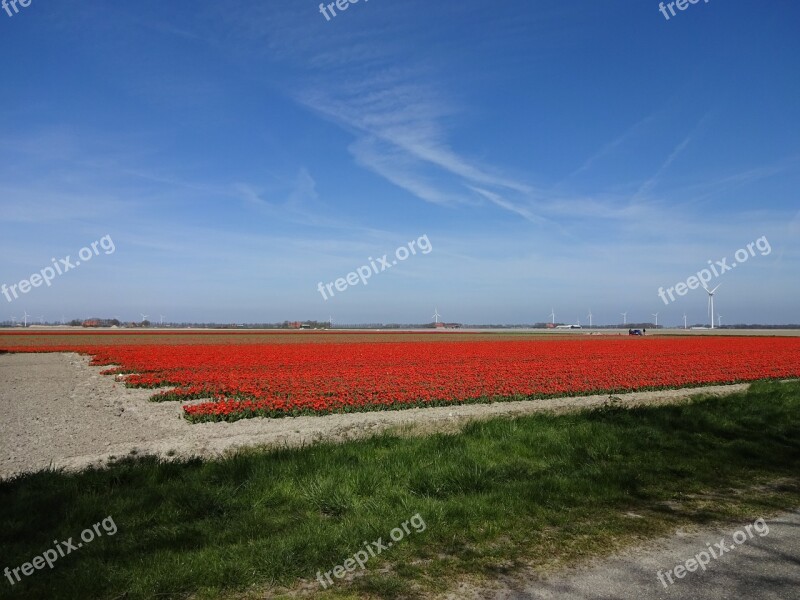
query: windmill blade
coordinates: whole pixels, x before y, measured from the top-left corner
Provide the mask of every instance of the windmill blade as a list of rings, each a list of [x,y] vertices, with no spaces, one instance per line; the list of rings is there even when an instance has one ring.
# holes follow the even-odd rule
[[[714,294],[714,293],[721,285],[722,284],[718,284],[713,290],[708,291],[707,287],[706,289],[709,294]]]

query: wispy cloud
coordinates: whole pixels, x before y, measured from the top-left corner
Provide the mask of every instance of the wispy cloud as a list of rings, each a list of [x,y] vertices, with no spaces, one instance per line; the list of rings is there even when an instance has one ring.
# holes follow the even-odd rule
[[[642,134],[654,120],[657,112],[644,118],[637,122],[621,135],[606,144],[596,153],[590,157],[577,169],[570,174],[568,178],[574,177],[592,168],[596,162],[611,154],[616,150]]]
[[[634,201],[647,197],[654,188],[659,185],[661,179],[664,174],[678,157],[683,153],[706,123],[712,113],[708,112],[701,118],[691,132],[680,142],[676,145],[652,177],[643,182],[634,196]]]
[[[311,204],[319,199],[316,189],[316,182],[309,172],[305,167],[301,167],[292,181],[274,185],[272,190],[260,189],[245,183],[237,183],[232,186],[234,190],[244,201],[247,205],[274,211],[284,211],[303,212],[312,208]]]
[[[771,178],[784,173],[797,172],[800,165],[800,156],[792,156],[779,160],[773,164],[754,167],[736,172],[708,178],[700,182],[676,190],[673,194],[691,199],[681,204],[690,204],[695,207],[711,198],[726,194],[753,183]]]
[[[686,148],[692,140],[692,135],[689,135],[675,147],[653,176],[646,180],[640,187],[634,196],[634,201],[647,196],[651,191],[659,182],[664,173],[674,161]]]
[[[443,123],[457,112],[430,86],[412,82],[409,73],[397,73],[394,79],[384,73],[374,79],[361,79],[349,85],[315,84],[313,92],[298,94],[299,101],[324,117],[352,132],[356,138],[349,148],[357,163],[424,201],[442,205],[475,204],[475,199],[462,194],[459,189],[481,190],[480,197],[498,207],[538,223],[534,205],[522,207],[501,199],[503,190],[523,195],[532,201],[539,192],[528,183],[504,176],[496,168],[469,160],[454,151],[446,142],[447,135]]]
[[[422,173],[418,161],[412,159],[408,154],[396,149],[387,148],[377,139],[364,136],[359,138],[349,146],[349,150],[355,159],[357,164],[375,173],[400,188],[404,189],[418,198],[431,203],[446,206],[456,206],[467,202],[464,194],[459,195],[441,190],[441,186],[431,182],[427,176]]]
[[[303,72],[280,83],[288,95],[320,117],[335,124],[354,138],[348,147],[355,163],[424,202],[451,207],[489,205],[535,224],[548,222],[548,215],[568,215],[580,219],[576,206],[585,210],[589,205],[594,218],[624,219],[630,214],[625,197],[597,193],[593,199],[566,192],[554,193],[531,181],[529,175],[516,176],[488,160],[478,160],[452,142],[459,130],[461,109],[459,102],[454,101],[435,62],[416,62],[408,59],[409,51],[393,34],[396,22],[403,21],[399,9],[383,7],[367,28],[327,27],[324,35],[316,36],[298,32],[299,23],[306,23],[308,11],[286,7],[274,10],[268,7],[249,5],[227,11],[221,18],[241,29],[244,39],[257,40],[276,60],[288,65],[303,64]],[[629,130],[588,159],[575,173],[590,169],[592,164],[641,133],[652,122],[653,114],[634,124]],[[321,18],[317,26],[328,25]]]
[[[255,210],[273,220],[307,227],[360,233],[371,238],[382,239],[388,232],[372,227],[365,227],[355,219],[340,219],[328,216],[329,208],[320,203],[315,180],[306,168],[301,167],[292,181],[273,183],[266,187],[239,182],[231,186],[232,193],[241,200],[246,209]]]
[[[482,196],[493,204],[518,215],[533,223],[540,224],[548,223],[548,220],[537,215],[524,206],[521,206],[509,201],[495,193],[475,186],[469,185],[467,187]]]

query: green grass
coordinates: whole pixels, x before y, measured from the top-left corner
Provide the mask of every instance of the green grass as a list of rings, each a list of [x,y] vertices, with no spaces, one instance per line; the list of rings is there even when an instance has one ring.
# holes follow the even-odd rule
[[[152,458],[126,459],[106,469],[72,474],[43,472],[0,483],[0,569],[17,567],[52,547],[54,539],[65,540],[110,515],[118,527],[117,535],[101,537],[12,587],[4,576],[0,581],[0,598],[259,598],[275,586],[294,586],[306,578],[312,591],[317,570],[328,571],[361,549],[363,542],[388,538],[389,531],[419,512],[428,528],[415,532],[368,564],[367,574],[316,597],[412,598],[453,581],[455,576],[492,577],[528,562],[544,566],[561,564],[668,531],[677,524],[700,524],[722,519],[750,519],[800,504],[800,383],[758,383],[747,392],[721,398],[696,398],[682,405],[627,410],[613,408],[563,415],[538,415],[469,424],[461,434],[409,438],[389,435],[340,445],[322,444],[302,449],[248,451],[216,461],[160,462]]]

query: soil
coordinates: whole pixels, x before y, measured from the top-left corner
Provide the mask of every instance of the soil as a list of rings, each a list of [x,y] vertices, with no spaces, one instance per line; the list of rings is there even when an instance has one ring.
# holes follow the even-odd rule
[[[99,374],[105,367],[91,367],[87,357],[71,353],[1,354],[0,362],[0,479],[49,468],[72,470],[104,465],[110,460],[131,454],[159,456],[165,458],[214,457],[246,446],[303,446],[323,440],[342,441],[366,437],[382,431],[393,430],[404,435],[422,435],[437,431],[456,432],[471,420],[527,414],[540,411],[561,412],[600,406],[613,402],[622,406],[651,405],[679,402],[699,393],[722,395],[745,390],[747,384],[624,394],[611,398],[605,395],[388,411],[265,419],[248,419],[230,423],[225,422],[192,424],[183,418],[180,402],[149,402],[153,390],[127,388],[113,377]]]

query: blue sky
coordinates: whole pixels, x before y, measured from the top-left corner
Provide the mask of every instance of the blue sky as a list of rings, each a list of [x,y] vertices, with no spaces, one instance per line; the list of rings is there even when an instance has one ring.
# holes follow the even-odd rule
[[[314,318],[350,322],[425,322],[437,306],[445,320],[472,323],[544,322],[554,307],[557,321],[585,323],[591,308],[595,323],[650,320],[657,310],[662,324],[707,322],[705,291],[696,289],[666,306],[656,294],[765,235],[772,251],[720,276],[716,304],[724,322],[800,323],[800,76],[800,5],[793,1],[715,0],[690,6],[667,21],[652,0],[526,2],[361,0],[327,22],[315,2],[61,2],[34,0],[11,18],[0,10],[2,109],[0,113],[0,283],[13,284],[108,234],[116,248],[9,302],[0,295],[0,320],[26,312],[47,317],[166,315],[168,320],[248,322]],[[425,234],[433,247],[325,301],[316,289]]]

